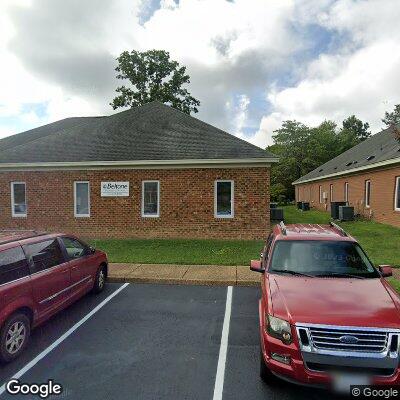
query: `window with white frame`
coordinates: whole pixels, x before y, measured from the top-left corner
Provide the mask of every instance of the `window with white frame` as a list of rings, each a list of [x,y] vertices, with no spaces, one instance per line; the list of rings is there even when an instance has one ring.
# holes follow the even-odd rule
[[[319,203],[322,204],[323,202],[323,200],[322,195],[323,195],[322,191],[322,187],[320,184],[319,189]]]
[[[160,201],[160,185],[159,181],[142,181],[142,217],[159,217],[160,213],[159,211]]]
[[[215,218],[234,218],[234,181],[228,180],[215,180],[214,195],[214,214]]]
[[[90,217],[90,185],[88,181],[75,181],[74,184],[74,217]]]
[[[330,202],[334,201],[333,200],[333,184],[330,184]]]
[[[26,217],[27,215],[26,191],[26,186],[25,182],[11,182],[11,197],[12,217]]]
[[[344,188],[344,192],[345,202],[349,202],[349,186],[348,182],[345,182]]]
[[[395,209],[396,211],[400,211],[400,176],[398,177],[396,177],[395,194]]]
[[[372,181],[369,180],[365,181],[365,206],[369,208],[370,207],[371,189],[371,182]]]

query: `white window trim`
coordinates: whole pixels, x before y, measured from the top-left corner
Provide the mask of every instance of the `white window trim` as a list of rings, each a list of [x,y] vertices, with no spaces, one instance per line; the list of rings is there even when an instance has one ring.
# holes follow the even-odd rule
[[[345,186],[344,190],[345,190],[344,196],[345,198],[345,202],[348,203],[349,201],[349,183],[347,182],[345,182]]]
[[[21,184],[23,184],[25,189],[25,200],[26,210],[28,209],[27,205],[26,186],[26,182],[20,181],[15,181],[11,182],[11,205],[12,217],[19,218],[26,218],[27,216],[27,212],[23,213],[15,213],[14,193],[14,185]]]
[[[141,214],[142,218],[159,218],[160,216],[160,181],[158,180],[144,180],[146,181],[142,181],[142,193],[141,210]],[[144,211],[144,187],[146,183],[157,183],[157,213],[155,214],[145,214]]]
[[[214,183],[214,217],[220,219],[230,219],[234,218],[234,181],[232,180],[216,180]],[[231,183],[231,214],[229,215],[221,215],[217,213],[217,187],[218,183],[225,183],[227,182]]]
[[[90,216],[90,205],[91,207],[90,200],[90,182],[88,181],[74,181],[74,217],[79,218],[89,218]],[[76,191],[77,184],[81,184],[83,183],[88,185],[88,213],[86,214],[78,214],[77,211],[77,197],[76,199],[77,189]]]
[[[323,202],[323,196],[322,185],[319,185],[319,203],[322,204]]]
[[[333,184],[330,184],[330,202],[334,201],[333,200]]]
[[[398,192],[400,184],[400,176],[396,177],[395,194],[395,200],[394,207],[395,211],[400,211],[400,209],[398,206],[397,208],[398,196]]]
[[[368,198],[368,195],[367,188],[369,184],[369,191],[371,196],[371,182],[370,180],[366,180],[365,182],[364,193],[365,191],[364,196],[365,206],[366,208],[370,208],[370,205],[371,199],[369,195],[369,199]],[[369,200],[370,201],[366,201],[368,200]]]

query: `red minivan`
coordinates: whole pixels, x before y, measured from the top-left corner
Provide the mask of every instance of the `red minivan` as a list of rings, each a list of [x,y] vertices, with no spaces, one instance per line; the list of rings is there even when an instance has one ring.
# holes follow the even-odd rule
[[[40,233],[33,231],[1,231],[0,236],[0,350],[0,360],[7,363],[19,356],[28,343],[31,329],[40,324],[87,293],[92,290],[97,293],[103,290],[107,274],[107,257],[104,252],[96,250],[79,239],[71,235]]]

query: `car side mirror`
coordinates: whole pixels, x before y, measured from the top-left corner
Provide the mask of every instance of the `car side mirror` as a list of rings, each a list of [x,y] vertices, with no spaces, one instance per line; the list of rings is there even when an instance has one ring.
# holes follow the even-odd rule
[[[265,269],[263,268],[260,260],[251,260],[250,265],[250,270],[257,272],[264,273],[265,271]]]
[[[381,273],[382,277],[389,277],[393,275],[392,271],[392,267],[388,265],[380,265],[378,268]]]

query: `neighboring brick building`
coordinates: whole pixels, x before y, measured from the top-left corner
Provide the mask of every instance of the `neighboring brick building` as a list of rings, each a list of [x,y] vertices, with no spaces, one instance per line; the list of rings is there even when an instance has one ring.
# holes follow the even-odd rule
[[[277,161],[273,155],[201,121],[159,103],[155,102],[107,117],[71,118],[0,140],[0,229],[17,228],[69,232],[89,237],[228,238],[255,239],[265,238],[270,228],[269,217],[269,189],[270,163]]]
[[[356,213],[383,223],[400,226],[400,142],[395,129],[391,128],[379,133],[317,168],[293,183],[296,189],[296,201],[309,201],[312,208],[330,211],[330,201],[346,201],[355,208]]]

